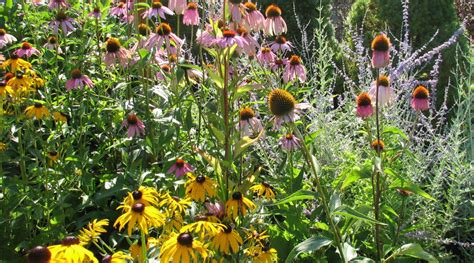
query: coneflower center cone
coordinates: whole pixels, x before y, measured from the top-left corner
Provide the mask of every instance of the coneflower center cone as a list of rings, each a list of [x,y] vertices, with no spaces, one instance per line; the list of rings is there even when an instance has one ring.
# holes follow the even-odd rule
[[[269,95],[268,104],[269,102],[269,107],[272,113],[277,116],[283,116],[293,111],[295,107],[296,102],[294,98],[290,93],[285,90],[280,89],[276,89],[272,91],[271,91]]]
[[[180,245],[186,246],[188,247],[192,247],[193,239],[192,235],[191,234],[186,232],[187,233],[182,233],[178,236],[177,240]]]

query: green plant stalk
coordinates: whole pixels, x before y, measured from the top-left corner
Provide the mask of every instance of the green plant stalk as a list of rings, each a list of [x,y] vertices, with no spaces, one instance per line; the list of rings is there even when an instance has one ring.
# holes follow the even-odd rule
[[[230,138],[229,115],[229,109],[230,105],[229,105],[228,82],[228,76],[229,60],[228,53],[230,49],[228,47],[224,57],[224,85],[222,93],[223,93],[223,109],[224,127],[224,131],[225,135],[224,142],[225,154],[224,158],[230,165],[231,160],[230,151],[231,151],[230,146]],[[229,191],[229,180],[230,172],[227,168],[225,169],[226,185],[227,195]]]
[[[375,186],[374,209],[375,221],[380,221],[380,201],[381,197],[380,184],[380,171],[375,170],[374,176],[373,180],[375,181]],[[379,74],[379,69],[376,69],[376,105],[375,109],[376,119],[376,129],[377,143],[380,142],[380,131],[379,108],[379,86],[378,82]],[[380,234],[381,230],[379,224],[375,224],[375,234],[374,238],[377,254],[376,252],[377,258],[376,262],[380,262],[383,256],[381,239]],[[376,150],[379,159],[381,159],[381,150],[378,150],[378,146]]]
[[[296,126],[292,122],[293,129],[297,135],[302,141],[302,148],[306,161],[310,167],[313,174],[315,178],[317,190],[319,194],[324,211],[327,216],[336,240],[336,246],[339,252],[341,258],[343,262],[347,262],[344,256],[344,251],[342,245],[342,238],[340,235],[339,229],[333,220],[328,204],[326,196],[323,190],[319,176],[314,162],[308,149],[305,144],[304,137]]]
[[[146,240],[145,235],[143,231],[139,231],[141,232],[141,244],[142,244],[141,246],[143,257],[142,256],[143,261],[139,263],[144,263],[148,262],[147,257],[147,251]]]
[[[403,196],[402,203],[402,209],[399,216],[397,224],[397,228],[395,236],[393,243],[393,246],[395,246],[397,245],[400,232],[402,223],[403,223],[405,211],[406,209],[406,201],[407,197],[405,196]]]

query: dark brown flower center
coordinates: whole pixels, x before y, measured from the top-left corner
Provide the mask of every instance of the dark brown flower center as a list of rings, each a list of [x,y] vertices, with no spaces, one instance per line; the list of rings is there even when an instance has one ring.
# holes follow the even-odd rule
[[[32,48],[31,44],[30,44],[27,42],[23,42],[22,47],[23,50],[31,49]]]
[[[31,263],[46,263],[50,262],[51,257],[51,253],[47,247],[39,246],[37,246],[30,250],[28,254],[28,262]]]
[[[138,25],[138,30],[140,35],[144,36],[148,35],[150,29],[147,24],[142,23]]]
[[[263,47],[261,50],[262,53],[270,53],[271,49],[267,47]]]
[[[385,52],[389,50],[390,46],[390,42],[388,38],[383,34],[379,35],[377,35],[372,42],[371,47],[372,45],[372,50],[377,51]]]
[[[185,164],[185,161],[181,159],[177,159],[175,163],[178,168],[183,168]]]
[[[93,12],[96,13],[100,13],[100,8],[98,7],[94,7]]]
[[[294,66],[302,64],[301,63],[301,59],[300,57],[296,55],[292,55],[289,61],[290,65]]]
[[[109,38],[106,42],[106,48],[107,52],[114,53],[118,52],[120,50],[121,46],[121,45],[118,39],[114,38]]]
[[[238,34],[243,37],[247,36],[248,32],[245,28],[241,26],[241,27],[238,28],[237,31]]]
[[[282,35],[280,35],[276,37],[275,42],[278,44],[285,44],[287,42],[286,38]]]
[[[366,92],[362,92],[357,98],[357,106],[362,107],[371,105],[371,99],[368,93]]]
[[[54,45],[55,44],[56,44],[58,39],[57,38],[56,36],[50,36],[48,39],[48,41],[49,43]]]
[[[199,215],[197,216],[196,216],[194,220],[196,221],[194,222],[203,221],[207,221],[207,216],[203,215]]]
[[[256,116],[253,110],[249,107],[244,107],[246,108],[241,109],[239,113],[240,119],[240,120],[245,121],[247,121]]]
[[[172,33],[172,29],[170,25],[166,23],[160,23],[156,28],[156,33],[161,36],[167,36],[171,34]]]
[[[383,151],[384,147],[384,142],[381,140],[376,140],[372,142],[371,147],[378,152],[381,151]]]
[[[223,32],[223,36],[226,38],[231,38],[235,37],[236,33],[235,31],[231,30],[224,30]]]
[[[377,85],[387,87],[389,87],[389,78],[387,76],[383,75],[379,76],[379,77],[377,81]]]
[[[206,178],[204,176],[200,175],[198,176],[197,176],[195,180],[196,180],[196,182],[201,184],[205,182]]]
[[[288,114],[294,110],[296,102],[294,98],[290,93],[285,90],[280,89],[276,89],[272,91],[271,91],[269,95],[269,101],[268,99],[269,107],[270,109],[273,114],[277,116],[283,116],[287,114]]]
[[[230,234],[231,233],[233,229],[232,226],[228,225],[226,225],[224,229],[224,231],[226,234]]]
[[[81,70],[79,69],[74,69],[71,71],[71,75],[73,79],[80,79],[82,76]]]
[[[255,4],[251,2],[245,2],[244,4],[247,9],[248,12],[250,13],[257,10],[257,8]]]
[[[171,67],[169,65],[165,64],[166,65],[162,65],[161,68],[165,73],[170,73],[171,71]]]
[[[267,17],[272,18],[273,18],[281,16],[282,12],[281,10],[278,6],[271,4],[271,5],[267,7],[265,14]]]
[[[5,81],[7,81],[14,77],[15,75],[13,73],[9,72],[7,73],[6,73],[4,77]]]
[[[242,200],[242,193],[240,192],[234,192],[232,195],[233,200],[238,200],[238,201]]]
[[[136,115],[134,114],[129,114],[127,118],[127,123],[130,125],[136,125],[138,121],[138,119]]]
[[[178,236],[177,240],[180,245],[186,246],[188,247],[192,247],[193,239],[192,235],[190,233],[186,232],[187,233],[183,233]]]
[[[56,151],[52,151],[48,153],[51,157],[56,157],[58,153]]]
[[[69,236],[65,237],[65,238],[61,240],[61,244],[65,246],[70,246],[75,244],[79,244],[80,242],[78,238],[74,236]]]
[[[56,15],[56,20],[61,22],[62,21],[66,20],[67,19],[67,15],[62,11],[59,11]]]
[[[276,60],[275,61],[275,65],[280,66],[284,64],[284,61],[282,59],[278,59]]]
[[[425,87],[420,85],[415,89],[413,93],[413,97],[417,99],[428,99],[429,96],[429,92]]]
[[[159,9],[163,6],[161,2],[159,1],[153,1],[152,6],[153,9]]]
[[[19,56],[15,54],[11,54],[10,57],[10,59],[15,60],[19,59]]]
[[[40,103],[35,103],[34,106],[35,108],[39,109],[43,107],[44,106]]]
[[[270,188],[270,185],[268,183],[264,182],[262,182],[262,185],[267,188]],[[292,136],[290,133],[291,137],[292,137]],[[288,134],[287,135],[288,137]]]
[[[112,257],[113,256],[107,255],[105,256],[104,256],[101,262],[104,263],[111,263]]]
[[[142,197],[143,193],[141,191],[137,190],[136,190],[132,192],[132,196],[134,200],[140,200]]]
[[[125,7],[125,3],[121,2],[118,4],[118,8],[124,8]]]
[[[198,8],[198,7],[197,3],[193,2],[189,2],[187,5],[187,9],[190,10],[197,10]]]
[[[133,208],[131,208],[133,212],[138,213],[142,213],[145,209],[145,205],[141,203],[136,203],[131,207]]]
[[[4,29],[0,28],[0,36],[4,36],[6,33],[6,31]]]
[[[285,138],[288,140],[293,140],[293,134],[289,133],[287,134],[286,134]]]

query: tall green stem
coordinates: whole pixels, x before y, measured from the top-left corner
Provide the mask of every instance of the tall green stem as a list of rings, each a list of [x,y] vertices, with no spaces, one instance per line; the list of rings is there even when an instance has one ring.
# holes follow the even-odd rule
[[[142,256],[143,261],[139,263],[144,263],[148,262],[147,257],[147,244],[144,232],[143,231],[139,231],[141,232],[141,251],[143,258]]]
[[[374,174],[375,178],[375,189],[374,208],[375,220],[379,222],[380,216],[380,201],[381,197],[380,186],[380,179],[381,171],[376,169]],[[380,131],[379,108],[379,85],[378,81],[379,77],[379,69],[376,69],[376,101],[375,105],[376,105],[375,109],[376,119],[376,128],[377,144],[380,143]],[[381,230],[379,224],[375,224],[375,243],[377,254],[377,262],[381,262],[383,255],[383,249],[380,235]],[[377,156],[381,161],[381,150],[377,146],[376,150]]]

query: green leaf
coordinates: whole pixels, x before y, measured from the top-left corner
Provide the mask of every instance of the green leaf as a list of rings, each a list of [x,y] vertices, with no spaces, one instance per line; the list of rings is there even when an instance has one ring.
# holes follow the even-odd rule
[[[403,139],[408,140],[408,136],[401,130],[398,128],[394,126],[388,126],[383,129],[383,134],[388,133],[395,134],[401,136]]]
[[[237,157],[249,147],[253,144],[261,137],[263,133],[263,129],[262,129],[258,136],[254,138],[251,138],[247,136],[245,136],[235,145],[234,152],[234,158],[236,158]]]
[[[225,138],[224,133],[224,132],[220,130],[213,125],[210,125],[210,127],[214,135],[218,140],[221,145],[225,144],[224,143]]]
[[[390,257],[391,258],[395,258],[402,255],[416,258],[425,260],[431,263],[439,262],[436,258],[427,252],[423,250],[423,249],[419,244],[415,243],[409,243],[411,244],[406,244],[401,247],[394,252]]]
[[[350,261],[355,258],[357,257],[357,253],[355,248],[353,248],[350,244],[346,243],[344,243],[343,246],[343,251],[344,257],[346,261]]]
[[[434,201],[437,201],[432,196],[427,193],[418,186],[412,183],[408,182],[403,182],[403,181],[399,179],[400,180],[395,180],[390,186],[391,189],[395,188],[398,189],[406,190],[410,191],[427,199]]]
[[[293,262],[296,257],[300,254],[304,252],[309,252],[318,250],[322,248],[331,244],[332,240],[325,237],[312,237],[295,246],[288,255],[285,261],[285,263]]]
[[[268,204],[267,206],[273,206],[280,205],[296,201],[303,200],[311,200],[315,199],[315,197],[316,193],[312,191],[299,189],[301,190],[299,190],[291,195],[277,202],[272,204]]]
[[[373,224],[386,225],[385,223],[379,222],[374,219],[367,216],[358,211],[346,206],[341,206],[341,207],[337,209],[334,213],[335,214],[341,215],[346,217],[361,220],[367,223]]]
[[[195,145],[194,150],[194,151],[201,155],[207,162],[211,165],[218,176],[222,176],[222,169],[219,160],[211,155],[208,154],[197,147]]]

